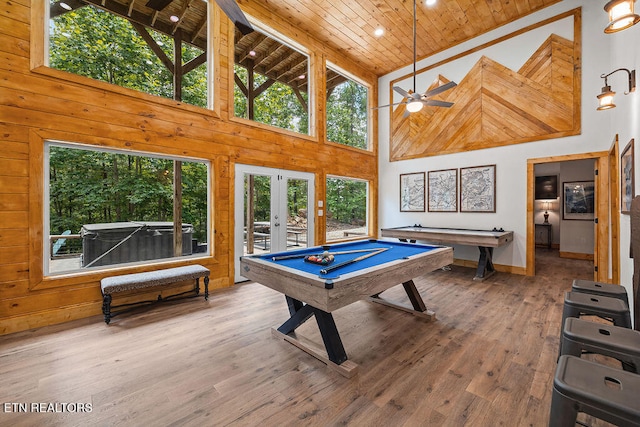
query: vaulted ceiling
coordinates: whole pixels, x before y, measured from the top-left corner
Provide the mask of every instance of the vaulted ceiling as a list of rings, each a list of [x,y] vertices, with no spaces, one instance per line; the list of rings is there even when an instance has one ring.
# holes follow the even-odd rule
[[[413,0],[236,0],[245,14],[284,20],[295,28],[305,32],[351,61],[379,76],[413,63]],[[561,1],[557,0],[438,0],[434,6],[426,6],[423,0],[417,0],[417,55],[418,59],[434,54]],[[173,36],[180,29],[182,40],[204,48],[206,44],[206,8],[203,0],[162,0],[168,5],[159,11],[147,6],[149,0],[64,0],[73,10],[89,4],[108,10],[134,22]],[[62,1],[51,5],[51,17],[67,12],[60,5]],[[385,30],[382,36],[375,36],[374,31],[379,28]],[[252,40],[261,41],[260,37],[248,37],[245,42]],[[171,22],[171,15],[181,18],[178,22]],[[243,46],[242,51],[252,50],[251,46]],[[236,49],[236,56],[243,54]]]
[[[379,76],[412,63],[413,57],[413,0],[236,0],[241,8],[249,15],[255,10],[262,15],[279,17],[311,35],[336,51]],[[470,39],[561,1],[557,0],[438,0],[434,6],[426,6],[423,0],[418,0],[417,15],[417,57],[423,58]],[[373,34],[376,28],[384,28],[385,34],[379,38]]]

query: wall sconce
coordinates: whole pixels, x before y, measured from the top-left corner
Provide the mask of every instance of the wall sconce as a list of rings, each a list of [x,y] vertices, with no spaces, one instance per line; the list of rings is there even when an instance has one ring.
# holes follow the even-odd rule
[[[609,14],[609,24],[605,27],[604,32],[608,34],[621,31],[634,25],[640,21],[640,16],[634,13],[634,6],[635,0],[611,0],[604,6],[604,10]]]
[[[605,79],[604,86],[601,94],[597,96],[599,105],[597,109],[599,111],[614,108],[617,106],[613,102],[613,98],[616,92],[613,92],[608,84],[608,77],[615,73],[619,71],[627,71],[629,78],[628,76],[629,87],[628,92],[624,92],[625,95],[635,91],[636,85],[636,71],[623,68],[620,68],[607,74],[600,75],[600,77]]]

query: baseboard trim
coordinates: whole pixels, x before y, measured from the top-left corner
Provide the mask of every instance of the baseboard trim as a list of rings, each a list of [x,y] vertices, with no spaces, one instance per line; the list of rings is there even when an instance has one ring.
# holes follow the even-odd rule
[[[574,259],[579,260],[585,260],[592,261],[594,260],[594,256],[593,254],[581,253],[577,253],[560,251],[559,254],[560,258]]]

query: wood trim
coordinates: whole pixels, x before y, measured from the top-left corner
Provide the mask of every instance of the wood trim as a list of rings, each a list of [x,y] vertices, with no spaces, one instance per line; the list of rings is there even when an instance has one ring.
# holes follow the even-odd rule
[[[534,220],[535,175],[535,165],[544,163],[563,162],[575,160],[593,159],[603,165],[608,172],[607,162],[609,157],[609,151],[598,151],[540,158],[527,159],[527,239],[526,246],[527,250],[526,259],[526,275],[531,276],[535,275],[535,243]],[[597,194],[595,198],[602,197],[598,194],[603,190],[607,195],[607,204],[598,203],[597,208],[596,217],[601,218],[609,218],[608,212],[602,212],[609,209],[608,194],[610,189],[608,180],[604,179],[600,187],[596,187]],[[610,243],[608,238],[602,240],[598,250],[603,252],[602,257],[608,257],[610,250]],[[606,230],[597,232],[604,236],[609,223],[600,220],[596,230]],[[604,261],[605,265],[608,265],[608,261]],[[603,281],[607,281],[606,277]]]
[[[610,221],[609,227],[610,231],[611,249],[611,283],[620,284],[620,211],[621,195],[620,182],[621,178],[620,174],[619,149],[619,137],[616,133],[609,152],[609,180],[610,186],[609,190],[611,196],[609,201]]]
[[[562,258],[581,260],[585,260],[594,261],[595,259],[595,254],[580,253],[570,252],[566,252],[560,251],[558,255]],[[593,279],[597,281],[603,281],[596,277]]]
[[[574,24],[574,31],[577,27],[581,31],[581,7],[579,7],[568,11],[523,28],[480,45],[428,66],[421,68],[416,71],[417,74],[423,73],[430,70],[492,46],[535,29],[571,16],[580,21]],[[395,79],[390,82],[389,86],[392,92],[392,86],[396,83],[410,77],[414,74],[411,72]],[[426,58],[418,58],[419,62]],[[574,42],[576,37],[575,31],[574,33]]]
[[[598,223],[594,225],[595,229],[594,248],[594,260],[598,270],[594,272],[595,280],[601,282],[609,282],[609,231],[610,217],[609,213],[610,183],[608,179],[610,175],[609,164],[609,157],[607,152],[607,155],[597,159],[595,163],[598,173],[595,177],[595,184],[597,188],[596,208]],[[602,247],[606,241],[606,247]]]
[[[513,266],[509,265],[494,264],[495,271],[501,272],[519,275],[530,275],[527,272],[526,267]],[[472,268],[476,269],[478,265],[478,261],[470,260],[459,259],[455,258],[453,264],[454,265],[464,267]]]

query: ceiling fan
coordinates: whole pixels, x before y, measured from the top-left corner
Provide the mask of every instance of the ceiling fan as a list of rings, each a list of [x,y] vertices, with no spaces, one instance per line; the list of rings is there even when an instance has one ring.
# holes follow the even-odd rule
[[[245,35],[249,34],[254,31],[252,26],[238,5],[235,0],[215,0],[218,5],[241,32]],[[174,0],[149,0],[146,4],[147,7],[160,11],[169,5]]]
[[[398,86],[393,86],[393,90],[407,99],[400,102],[376,107],[380,108],[404,104],[406,108],[405,116],[412,112],[420,111],[424,105],[449,108],[454,103],[431,99],[430,98],[458,85],[452,81],[437,87],[422,94],[417,92],[416,87],[416,61],[417,63],[416,43],[417,11],[416,0],[413,3],[413,90],[411,93]]]

